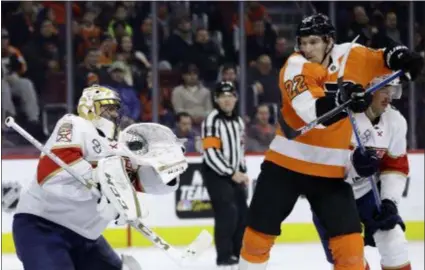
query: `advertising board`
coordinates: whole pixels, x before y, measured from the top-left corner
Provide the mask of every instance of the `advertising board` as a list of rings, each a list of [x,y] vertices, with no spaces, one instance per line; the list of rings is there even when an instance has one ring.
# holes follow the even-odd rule
[[[139,195],[141,207],[145,207],[149,213],[145,220],[146,225],[155,228],[156,232],[162,236],[173,245],[185,245],[192,241],[203,228],[212,232],[214,222],[212,209],[208,194],[203,184],[201,169],[202,158],[198,156],[191,156],[187,158],[190,164],[188,170],[181,176],[179,189],[176,193],[159,196],[155,196],[144,194]],[[409,240],[424,240],[424,153],[413,153],[408,155],[410,168],[409,180],[406,184],[399,210],[407,226],[406,234]],[[318,241],[317,234],[311,221],[311,211],[308,203],[305,199],[300,198],[291,214],[282,226],[283,235],[278,238],[276,242],[307,242]],[[7,159],[2,159],[2,183],[5,187],[9,187],[13,184],[19,183],[23,190],[34,177],[37,165],[37,159]],[[143,246],[151,244],[135,231],[130,230],[125,226],[116,226],[111,224],[104,234],[113,247]],[[2,211],[2,252],[14,252],[14,248],[11,234],[12,226],[13,211]],[[246,159],[249,177],[251,181],[249,188],[249,198],[251,198],[256,179],[260,171],[260,166],[264,157],[260,155],[248,155]]]

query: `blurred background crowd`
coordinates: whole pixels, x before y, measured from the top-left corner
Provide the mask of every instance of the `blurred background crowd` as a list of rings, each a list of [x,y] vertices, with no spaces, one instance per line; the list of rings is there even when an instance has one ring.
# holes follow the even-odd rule
[[[424,55],[425,45],[425,2],[414,2],[414,10],[407,2],[266,2],[245,2],[242,6],[237,2],[196,2],[190,1],[156,2],[154,9],[148,1],[130,2],[83,1],[70,3],[49,1],[37,2],[2,2],[1,26],[2,60],[2,123],[5,116],[13,116],[30,132],[43,141],[49,136],[58,118],[67,112],[76,112],[76,105],[83,89],[92,84],[108,85],[118,91],[123,103],[123,123],[157,121],[172,128],[180,138],[188,138],[188,152],[199,152],[200,123],[214,107],[212,93],[216,81],[224,79],[236,83],[241,98],[238,110],[243,114],[247,127],[247,152],[264,152],[275,135],[275,114],[280,102],[278,71],[293,51],[296,27],[304,15],[320,12],[331,16],[337,29],[337,42],[351,41],[356,35],[360,35],[359,43],[375,48],[385,47],[389,39],[397,40]],[[425,72],[414,84],[406,85],[401,99],[393,103],[409,121],[409,148],[425,148]],[[27,142],[2,125],[2,153],[24,154],[32,151]]]

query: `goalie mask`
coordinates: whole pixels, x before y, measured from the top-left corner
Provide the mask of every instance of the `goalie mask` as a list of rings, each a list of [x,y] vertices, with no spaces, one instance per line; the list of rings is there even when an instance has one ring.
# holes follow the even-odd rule
[[[79,100],[77,111],[79,116],[89,121],[109,139],[112,140],[116,140],[119,130],[120,115],[119,111],[121,103],[119,96],[115,91],[107,87],[98,85],[94,85],[84,89],[81,97]]]
[[[165,185],[176,185],[176,178],[186,170],[188,166],[187,160],[184,154],[185,150],[182,140],[178,139],[172,131],[167,127],[159,124],[151,123],[138,123],[129,126],[120,133],[118,141],[122,150],[124,155],[130,158],[131,163],[140,166],[140,169],[138,170],[141,181],[150,181],[152,187],[157,183],[161,182]]]

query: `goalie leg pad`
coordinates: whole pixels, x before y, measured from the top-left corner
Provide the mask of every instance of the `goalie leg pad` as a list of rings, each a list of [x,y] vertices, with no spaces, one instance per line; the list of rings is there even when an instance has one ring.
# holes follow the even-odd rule
[[[394,229],[386,231],[378,230],[373,236],[380,255],[381,255],[381,264],[384,269],[410,269],[408,268],[402,268],[409,265],[408,250],[408,243],[405,237],[405,235],[400,225],[396,225]]]
[[[256,231],[249,227],[247,227],[243,239],[243,243],[241,253],[241,259],[240,266],[242,270],[255,270],[266,269],[267,263],[269,259],[270,255],[270,251],[275,242],[276,236],[269,235]]]
[[[329,241],[329,245],[332,251],[332,256],[334,260],[334,270],[364,270],[364,254],[363,239],[360,233],[353,233],[340,236],[332,237]]]

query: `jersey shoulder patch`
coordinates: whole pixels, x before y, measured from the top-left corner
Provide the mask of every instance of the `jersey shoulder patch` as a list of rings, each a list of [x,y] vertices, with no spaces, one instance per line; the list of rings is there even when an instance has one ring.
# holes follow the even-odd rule
[[[57,122],[56,127],[54,133],[57,134],[52,134],[54,142],[61,144],[62,143],[66,144],[73,143],[76,139],[78,142],[80,136],[75,136],[76,134],[80,134],[81,132],[90,131],[94,131],[94,126],[88,121],[76,115],[70,114],[66,114]]]
[[[72,122],[63,122],[59,127],[58,131],[56,135],[56,142],[61,142],[68,143],[72,141],[72,134],[73,126]]]

